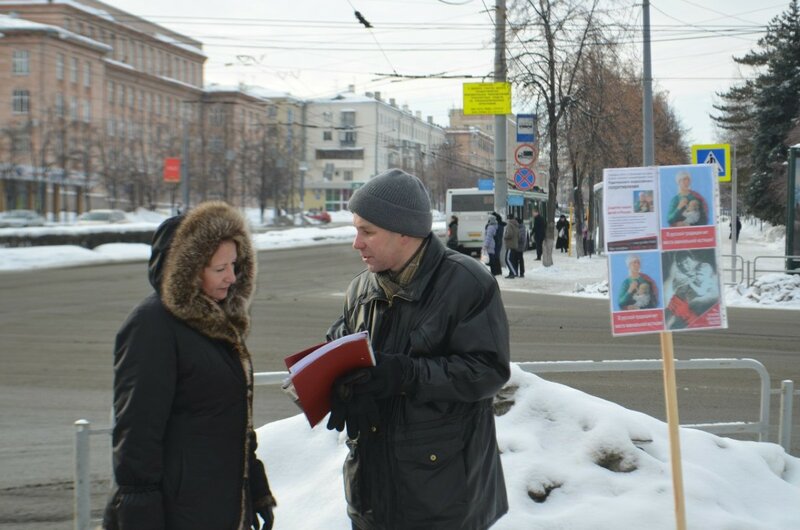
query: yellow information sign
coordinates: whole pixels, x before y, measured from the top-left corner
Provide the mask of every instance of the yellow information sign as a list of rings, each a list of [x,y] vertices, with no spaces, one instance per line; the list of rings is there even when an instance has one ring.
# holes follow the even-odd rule
[[[463,107],[465,115],[502,115],[511,113],[511,84],[506,82],[498,82],[494,83],[463,83]]]

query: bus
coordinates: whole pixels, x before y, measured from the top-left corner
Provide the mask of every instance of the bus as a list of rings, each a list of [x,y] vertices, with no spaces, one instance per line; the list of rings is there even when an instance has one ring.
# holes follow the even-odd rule
[[[445,212],[448,224],[452,215],[458,217],[458,247],[461,252],[472,255],[479,255],[483,245],[484,231],[488,214],[494,211],[494,190],[483,190],[476,188],[447,189]],[[548,219],[546,210],[547,206],[547,193],[539,191],[522,191],[510,188],[507,192],[507,205],[506,212],[499,212],[505,221],[509,213],[513,213],[525,228],[528,234],[529,248],[532,248],[533,241],[531,235],[533,220],[533,210],[537,208],[544,219]]]

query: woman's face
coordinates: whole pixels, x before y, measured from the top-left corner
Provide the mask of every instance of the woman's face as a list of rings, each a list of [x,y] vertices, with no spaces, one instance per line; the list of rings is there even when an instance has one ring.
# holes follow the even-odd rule
[[[679,191],[683,193],[688,192],[691,186],[691,178],[687,175],[679,180],[678,185],[679,183]]]
[[[638,276],[640,271],[641,264],[639,259],[634,259],[628,264],[629,272],[634,276]]]
[[[237,249],[236,244],[232,241],[223,241],[201,273],[201,279],[202,289],[205,294],[217,301],[221,301],[225,299],[228,293],[230,286],[235,283],[236,278],[235,273],[235,266],[237,258]]]

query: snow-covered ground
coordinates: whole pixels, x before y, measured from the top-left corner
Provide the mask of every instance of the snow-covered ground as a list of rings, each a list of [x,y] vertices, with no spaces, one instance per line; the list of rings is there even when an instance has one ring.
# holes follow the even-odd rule
[[[664,530],[676,528],[667,426],[659,420],[514,368],[503,398],[514,403],[496,422],[510,505],[509,513],[493,527],[499,530]],[[695,530],[800,530],[800,459],[789,456],[776,444],[733,440],[690,429],[681,429],[682,465],[688,528]],[[260,455],[266,463],[271,484],[278,501],[275,529],[348,529],[340,468],[347,451],[342,434],[326,430],[323,424],[311,430],[302,414],[263,426],[258,430]],[[580,296],[607,297],[607,270],[605,257],[577,258],[555,253],[555,266],[545,269],[526,252],[527,271],[524,279],[497,278],[502,289]],[[72,246],[0,249],[0,272],[149,258],[149,245],[109,244],[90,250]],[[760,276],[752,287],[727,287],[725,300],[730,305],[800,309],[800,283],[797,276],[773,273]],[[254,233],[256,248],[263,249],[350,242],[355,233],[351,226],[313,226]],[[757,256],[784,254],[781,230],[745,222],[737,253],[750,262]],[[146,213],[131,216],[130,220],[155,226],[162,217]],[[723,254],[729,253],[727,223],[723,224]],[[349,214],[335,214],[333,223],[349,221]],[[444,232],[444,219],[435,222],[435,231]],[[256,211],[247,214],[257,225]],[[764,267],[781,268],[779,261]]]

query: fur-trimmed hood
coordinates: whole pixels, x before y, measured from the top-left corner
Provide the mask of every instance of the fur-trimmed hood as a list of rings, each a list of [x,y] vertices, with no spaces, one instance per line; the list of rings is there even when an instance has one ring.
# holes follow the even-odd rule
[[[151,283],[159,294],[166,308],[174,315],[205,335],[215,339],[225,340],[235,345],[243,345],[243,339],[249,328],[249,308],[254,289],[256,270],[256,260],[246,221],[238,211],[226,203],[214,201],[201,204],[186,214],[168,219],[159,227],[154,235],[149,268],[149,275]],[[237,247],[236,282],[231,286],[225,299],[219,303],[202,292],[200,274],[219,246],[225,240],[233,240]]]

